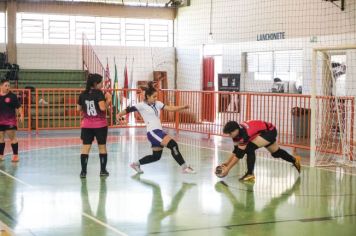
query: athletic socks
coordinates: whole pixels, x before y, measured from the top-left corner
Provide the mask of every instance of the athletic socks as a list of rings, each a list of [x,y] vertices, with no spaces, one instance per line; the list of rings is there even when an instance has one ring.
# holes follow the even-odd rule
[[[81,164],[82,172],[86,172],[85,173],[87,172],[87,167],[88,159],[89,155],[87,154],[81,154]]]
[[[13,155],[18,155],[18,143],[14,143],[16,144],[11,144],[12,149],[13,151]]]
[[[0,143],[0,154],[1,156],[4,155],[5,143]]]
[[[107,161],[107,154],[99,154],[100,160],[101,171],[107,170],[106,169]]]

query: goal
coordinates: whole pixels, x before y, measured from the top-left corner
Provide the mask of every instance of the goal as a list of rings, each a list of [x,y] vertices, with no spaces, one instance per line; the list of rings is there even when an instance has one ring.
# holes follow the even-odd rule
[[[343,46],[318,48],[313,49],[312,72],[312,84],[311,115],[311,151],[310,166],[332,166],[339,165],[356,166],[354,150],[355,107],[356,84],[354,81],[356,78],[356,45],[347,45]]]

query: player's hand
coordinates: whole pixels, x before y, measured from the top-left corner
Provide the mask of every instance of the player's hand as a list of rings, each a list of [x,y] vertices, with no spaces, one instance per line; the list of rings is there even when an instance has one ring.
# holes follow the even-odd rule
[[[127,124],[127,123],[124,116],[120,116],[118,113],[116,116],[116,124],[118,125],[122,125]]]
[[[186,105],[182,108],[185,109],[189,109],[191,107],[188,105]]]
[[[106,95],[105,96],[106,104],[109,105],[112,103],[112,97],[110,93],[108,92],[104,94]]]
[[[24,117],[23,116],[19,116],[21,117],[18,117],[18,121],[21,123],[25,122],[24,121]]]

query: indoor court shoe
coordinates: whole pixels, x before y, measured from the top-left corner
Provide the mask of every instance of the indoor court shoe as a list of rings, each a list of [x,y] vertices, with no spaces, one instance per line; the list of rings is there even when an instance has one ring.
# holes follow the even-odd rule
[[[143,174],[144,172],[140,169],[140,165],[139,165],[134,162],[130,164],[130,167],[135,170],[138,174]]]
[[[13,156],[11,161],[14,162],[19,162],[19,158],[18,155],[15,155]]]
[[[295,156],[295,163],[293,165],[297,170],[299,174],[301,170],[300,157],[299,156]]]
[[[109,176],[109,172],[107,170],[103,170],[101,171],[100,172],[100,176],[103,177]]]
[[[241,181],[247,181],[254,182],[255,180],[255,176],[252,174],[250,174],[246,173],[245,175],[238,179]]]
[[[86,178],[86,175],[87,173],[83,171],[81,171],[80,176],[80,178]]]
[[[182,172],[185,174],[196,174],[196,173],[192,167],[188,166],[184,168],[183,167]]]

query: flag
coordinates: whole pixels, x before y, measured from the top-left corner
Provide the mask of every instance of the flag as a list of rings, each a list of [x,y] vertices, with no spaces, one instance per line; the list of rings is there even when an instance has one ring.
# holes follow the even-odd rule
[[[104,88],[105,89],[111,89],[112,85],[111,84],[110,72],[109,69],[108,60],[107,58],[107,63],[105,72],[104,85],[103,84]]]
[[[113,89],[114,89],[113,93],[112,97],[113,95],[113,105],[116,109],[116,111],[120,111],[120,97],[118,93],[118,79],[117,68],[116,63],[114,58],[114,64],[115,64],[114,66],[115,70],[114,85]]]
[[[131,67],[130,80],[129,85],[129,89],[133,89],[133,72],[134,58],[133,56]],[[130,102],[132,98],[132,92],[129,92],[128,95]]]
[[[125,61],[124,76],[124,87],[122,88],[127,89],[128,89],[128,78],[127,63],[127,57]],[[123,95],[126,99],[127,97],[127,90],[124,90],[124,93]]]

